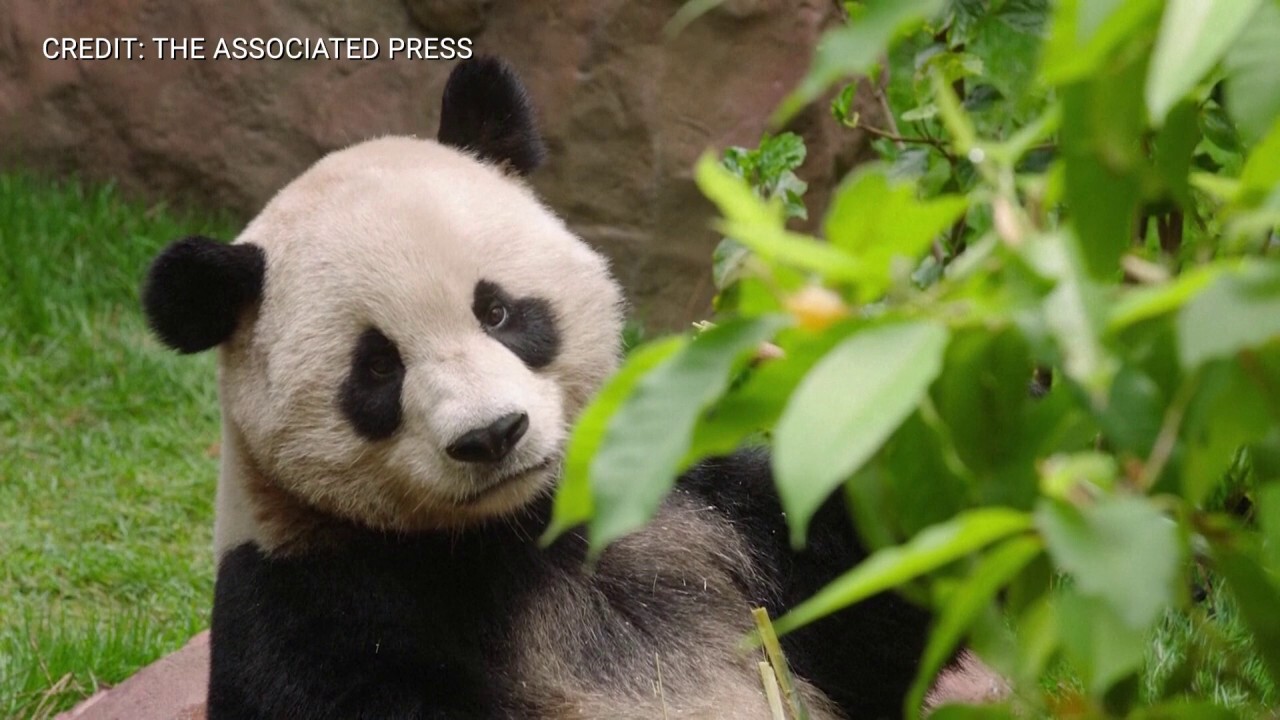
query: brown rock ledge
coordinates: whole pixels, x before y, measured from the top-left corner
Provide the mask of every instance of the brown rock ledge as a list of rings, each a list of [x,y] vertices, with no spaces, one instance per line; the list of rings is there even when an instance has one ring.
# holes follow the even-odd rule
[[[205,720],[204,708],[209,669],[209,632],[205,631],[193,637],[184,647],[146,667],[117,686],[97,692],[71,710],[57,716],[54,720]]]

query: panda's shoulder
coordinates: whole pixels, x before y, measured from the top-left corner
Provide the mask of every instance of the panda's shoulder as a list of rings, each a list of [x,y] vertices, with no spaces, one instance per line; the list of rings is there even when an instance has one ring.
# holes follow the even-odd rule
[[[748,447],[726,455],[706,459],[690,467],[677,479],[676,486],[678,493],[695,502],[701,503],[727,517],[738,527],[749,535],[764,534],[773,536],[783,521],[783,512],[774,482],[769,451],[765,448]]]

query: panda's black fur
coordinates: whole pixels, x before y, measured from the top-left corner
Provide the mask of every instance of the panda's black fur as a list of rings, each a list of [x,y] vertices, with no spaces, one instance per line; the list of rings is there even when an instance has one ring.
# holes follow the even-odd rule
[[[266,517],[279,502],[289,506],[288,530],[307,539],[267,550],[252,539],[224,549],[219,561],[213,612],[208,719],[293,718],[490,718],[613,717],[622,714],[648,680],[635,676],[658,659],[689,654],[691,665],[671,669],[698,674],[687,634],[722,615],[760,604],[777,618],[863,557],[838,495],[815,515],[805,551],[793,552],[764,451],[753,449],[701,463],[681,477],[657,520],[636,542],[609,547],[593,569],[584,566],[586,543],[581,531],[568,532],[547,549],[537,544],[550,518],[550,497],[545,493],[509,517],[433,530],[390,530],[334,513],[271,483],[247,501]],[[922,649],[929,617],[922,610],[887,593],[782,638],[791,669],[845,716],[856,719],[898,716]],[[247,352],[234,335],[272,279],[270,263],[252,243],[225,245],[202,237],[177,241],[154,262],[143,291],[144,308],[157,337],[183,353],[239,342],[229,352]],[[446,88],[439,140],[512,172],[525,175],[541,162],[543,151],[523,88],[503,62],[483,59],[459,64]],[[393,437],[401,427],[405,363],[395,342],[371,326],[354,339],[332,401],[356,435],[371,444]],[[545,298],[516,296],[482,277],[470,298],[477,319],[497,297],[504,321],[485,331],[536,372],[565,352],[555,313]],[[549,615],[582,624],[570,647],[558,648],[572,670],[561,674],[562,692],[531,691],[514,660],[532,639],[522,621],[538,603],[555,594],[569,603]],[[583,715],[569,700],[579,688],[619,688],[615,713],[597,701],[595,715]],[[716,642],[737,648],[742,634],[724,630]],[[749,628],[751,619],[732,617],[723,626]],[[262,461],[250,450],[243,462],[257,472]],[[745,548],[745,560],[732,560],[731,546]],[[739,716],[737,707],[710,716]],[[673,522],[669,536],[661,526],[664,516]],[[712,556],[722,542],[726,559]]]
[[[163,342],[180,352],[191,353],[206,350],[224,341],[233,331],[241,310],[261,295],[265,271],[265,259],[260,248],[250,244],[230,245],[202,236],[193,236],[173,242],[153,263],[142,297],[144,311],[152,328]]]
[[[493,57],[480,57],[458,65],[450,77],[442,97],[441,121],[437,136],[441,143],[472,151],[483,157],[511,168],[521,175],[528,175],[544,161],[545,149],[536,127],[533,108],[520,81],[505,63]]]
[[[549,518],[546,500],[511,524],[496,524],[469,532],[397,536],[348,525],[342,529],[342,541],[314,554],[272,560],[248,543],[227,554],[220,564],[214,608],[209,718],[538,718],[545,709],[525,703],[502,669],[509,643],[520,641],[520,628],[508,626],[515,609],[553,583],[582,581],[585,543],[579,532],[570,533],[545,550],[535,543]],[[753,551],[759,575],[739,578],[746,593],[775,617],[820,588],[862,556],[838,499],[828,502],[815,517],[806,550],[791,552],[764,451],[750,450],[702,463],[682,477],[676,489],[712,506],[742,532]],[[896,718],[922,648],[926,614],[898,597],[887,593],[781,638],[792,670],[821,689],[851,718]],[[679,607],[663,605],[664,596],[649,592],[649,577],[595,576],[611,608],[636,624],[680,632]],[[600,681],[608,682],[614,655],[640,649],[616,646],[603,622],[598,645],[590,648]]]

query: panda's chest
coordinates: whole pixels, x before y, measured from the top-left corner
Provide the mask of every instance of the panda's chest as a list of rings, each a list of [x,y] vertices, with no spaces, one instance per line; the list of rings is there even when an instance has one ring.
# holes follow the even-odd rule
[[[292,668],[333,702],[353,701],[365,689],[374,697],[446,698],[461,717],[653,717],[685,707],[672,717],[723,717],[723,707],[752,707],[759,683],[736,648],[747,629],[747,603],[718,564],[698,563],[645,534],[610,549],[594,572],[583,569],[580,543],[569,542],[544,551],[535,544],[537,535],[409,538],[362,534],[335,549],[283,558],[269,558],[249,543],[227,554],[220,565],[214,612],[214,674],[229,672],[242,677],[225,685],[250,684],[262,677],[298,678],[279,669]]]
[[[372,549],[351,558],[354,573],[362,574],[371,592],[378,594],[389,607],[396,607],[401,621],[437,644],[451,638],[499,659],[507,654],[504,645],[520,635],[519,624],[551,589],[564,582],[565,571],[547,557],[541,557],[535,545],[435,541],[411,542]]]

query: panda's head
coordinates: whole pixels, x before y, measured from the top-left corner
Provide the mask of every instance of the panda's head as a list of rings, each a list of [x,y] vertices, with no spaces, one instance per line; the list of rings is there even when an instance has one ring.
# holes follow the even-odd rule
[[[537,166],[543,152],[523,88],[504,63],[478,58],[458,65],[445,86],[438,141],[393,136],[365,142],[328,155],[278,193],[231,245],[196,236],[174,242],[155,259],[144,287],[142,304],[159,339],[182,353],[220,347],[220,388],[224,418],[224,445],[233,444],[242,482],[278,493],[318,511],[380,528],[406,530],[455,527],[514,512],[550,488],[557,477],[568,430],[577,413],[618,361],[621,295],[604,261],[536,199],[521,177]]]

